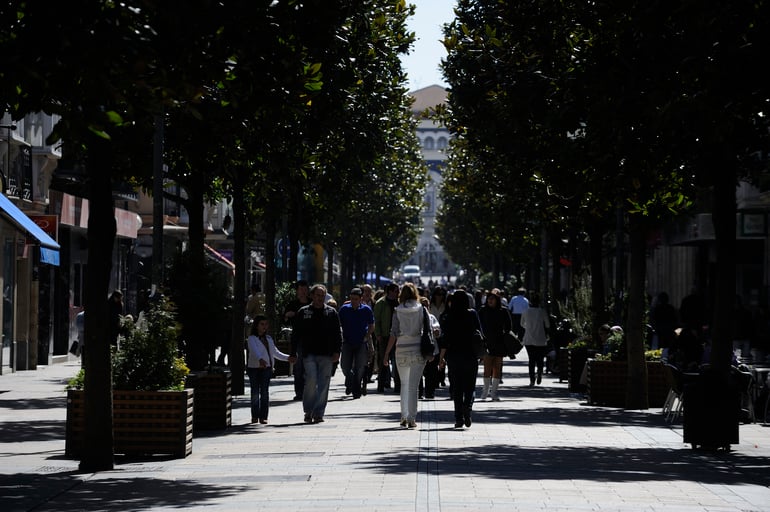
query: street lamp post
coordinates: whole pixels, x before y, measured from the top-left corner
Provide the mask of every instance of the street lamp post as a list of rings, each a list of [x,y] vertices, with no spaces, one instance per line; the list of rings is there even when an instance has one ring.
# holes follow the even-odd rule
[[[6,167],[3,173],[0,174],[0,178],[2,181],[2,189],[0,192],[6,193],[7,189],[10,171],[11,161],[11,132],[16,130],[17,126],[14,124],[7,124],[3,125],[0,125],[0,128],[7,130],[6,135],[7,146],[7,150]]]

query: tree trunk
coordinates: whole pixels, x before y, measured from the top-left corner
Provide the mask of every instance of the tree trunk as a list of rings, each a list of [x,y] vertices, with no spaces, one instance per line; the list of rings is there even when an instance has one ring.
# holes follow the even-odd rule
[[[353,253],[352,245],[348,240],[343,240],[341,249],[340,268],[341,281],[340,282],[340,293],[343,294],[347,292],[351,287],[352,277],[352,269]]]
[[[540,271],[537,290],[539,293],[543,301],[542,306],[547,308],[546,300],[549,284],[548,273],[549,261],[548,257],[549,251],[549,234],[547,228],[542,226],[540,237],[540,253],[538,262],[541,270]]]
[[[278,334],[281,324],[281,320],[279,316],[282,312],[276,310],[276,304],[275,300],[276,292],[276,246],[275,242],[276,238],[276,224],[277,220],[267,211],[263,220],[263,230],[265,234],[265,263],[266,267],[265,274],[265,287],[264,291],[266,299],[266,312],[271,324]]]
[[[630,215],[630,263],[628,316],[625,331],[627,351],[628,371],[626,391],[626,409],[645,409],[649,408],[647,365],[645,361],[644,330],[645,307],[646,249],[647,232],[646,225],[643,219],[636,215]]]
[[[713,219],[715,234],[716,275],[715,277],[714,304],[712,327],[712,342],[711,363],[726,380],[730,370],[732,351],[732,314],[736,291],[735,267],[736,263],[735,252],[736,240],[735,223],[736,215],[735,174],[729,166],[729,163],[710,170],[715,181]]]
[[[603,250],[603,230],[599,222],[595,222],[589,225],[590,249],[591,292],[591,330],[593,339],[596,340],[598,328],[601,324],[605,322],[605,280],[602,266]]]
[[[243,197],[244,190],[243,181],[243,172],[236,172],[236,176],[233,182],[233,217],[234,261],[235,267],[232,334],[230,346],[230,352],[228,356],[232,373],[232,395],[243,395],[245,390],[245,357],[243,348],[245,336],[244,327],[245,308],[244,299],[246,297],[245,282],[246,263],[245,258],[245,203]],[[273,245],[271,239],[269,245]]]
[[[113,162],[110,143],[94,137],[90,140],[88,169],[89,181],[88,260],[88,271],[85,275],[85,341],[84,357],[85,379],[84,391],[85,399],[85,437],[88,441],[84,446],[79,468],[85,472],[112,470],[114,466],[113,443],[112,396],[108,297],[113,247],[116,235],[116,224],[112,197],[111,174]]]
[[[561,274],[560,270],[561,266],[561,243],[559,229],[555,226],[551,226],[550,237],[550,242],[549,246],[551,258],[551,268],[550,291],[551,297],[550,314],[560,317],[559,306],[559,301],[561,293]]]
[[[188,233],[189,238],[188,255],[187,261],[189,265],[189,286],[191,291],[189,295],[195,302],[200,293],[208,288],[207,273],[205,266],[204,245],[204,213],[203,179],[204,175],[199,173],[192,176],[186,190],[188,194],[186,205],[189,218]],[[189,311],[184,316],[186,321],[191,323],[185,330],[186,340],[186,362],[191,370],[202,370],[207,364],[206,346],[210,343],[206,338],[209,333],[207,325],[210,319],[203,315]],[[186,307],[195,309],[195,303],[189,303]]]
[[[333,289],[334,281],[334,261],[333,257],[334,253],[334,245],[330,243],[326,248],[327,256],[327,278],[326,285],[329,290]]]
[[[297,280],[298,266],[298,255],[300,248],[301,204],[301,191],[297,191],[299,198],[294,203],[289,214],[288,235],[285,232],[284,236],[289,239],[287,244],[288,258],[288,272],[286,277],[289,282],[294,282]],[[306,280],[308,276],[303,276]]]

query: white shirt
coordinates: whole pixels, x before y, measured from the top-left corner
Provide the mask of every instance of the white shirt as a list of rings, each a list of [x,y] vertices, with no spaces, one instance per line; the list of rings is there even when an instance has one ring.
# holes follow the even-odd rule
[[[521,327],[525,329],[523,345],[546,346],[548,338],[546,329],[550,327],[550,322],[545,310],[538,307],[529,307],[522,313],[521,320]]]
[[[247,367],[252,368],[260,368],[260,359],[267,362],[268,367],[272,367],[276,359],[283,361],[288,361],[289,356],[277,349],[271,335],[265,335],[270,351],[269,355],[262,341],[256,335],[250,335],[247,340],[248,350],[248,356]]]
[[[408,300],[404,304],[400,304],[394,311],[391,327],[391,333],[397,340],[397,346],[404,347],[408,345],[419,346],[423,324],[423,306],[415,300]]]

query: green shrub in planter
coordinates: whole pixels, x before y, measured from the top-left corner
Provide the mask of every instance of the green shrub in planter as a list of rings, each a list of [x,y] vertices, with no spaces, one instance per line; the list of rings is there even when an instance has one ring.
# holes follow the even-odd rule
[[[147,310],[141,315],[135,324],[125,325],[125,335],[120,344],[120,350],[112,352],[112,369],[113,389],[126,391],[131,390],[146,391],[169,390],[185,390],[185,378],[189,372],[183,357],[179,356],[178,339],[179,327],[176,321],[174,308],[168,299],[163,297],[149,305]],[[83,389],[84,377],[83,369],[68,383],[68,389]]]
[[[116,351],[113,358],[113,388],[121,390],[183,390],[186,376],[189,372],[183,358],[179,356],[178,338],[179,326],[176,321],[174,309],[168,299],[163,297],[149,305],[148,309],[140,316],[135,325],[128,328],[125,339],[121,345],[120,350]]]

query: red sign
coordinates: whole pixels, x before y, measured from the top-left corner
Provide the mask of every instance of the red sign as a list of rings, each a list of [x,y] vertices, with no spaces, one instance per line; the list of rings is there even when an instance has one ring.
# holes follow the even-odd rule
[[[48,235],[54,240],[58,241],[58,215],[29,215],[30,219]]]

